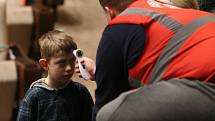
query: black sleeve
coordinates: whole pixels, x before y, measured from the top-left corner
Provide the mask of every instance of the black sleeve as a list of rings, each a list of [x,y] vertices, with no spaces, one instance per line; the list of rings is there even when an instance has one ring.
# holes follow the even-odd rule
[[[91,96],[91,95],[86,87],[82,85],[80,85],[80,90],[81,90],[80,92],[81,96],[81,100],[79,101],[83,102],[79,104],[81,104],[81,110],[82,108],[81,115],[81,120],[79,121],[91,121],[92,117],[92,113],[94,102],[93,104],[93,100]]]
[[[108,26],[103,33],[102,37],[97,50],[96,63],[96,70],[95,79],[97,84],[97,88],[95,94],[96,102],[94,108],[93,117],[93,121],[95,120],[95,117],[97,112],[103,105],[117,97],[121,93],[125,91],[127,91],[131,89],[128,82],[128,69],[133,66],[136,62],[140,54],[143,52],[146,35],[145,36],[145,31],[144,27],[140,25],[128,24],[120,24],[116,25]]]

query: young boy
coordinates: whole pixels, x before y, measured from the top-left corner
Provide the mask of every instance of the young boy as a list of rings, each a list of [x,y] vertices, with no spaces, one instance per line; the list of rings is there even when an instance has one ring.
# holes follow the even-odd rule
[[[39,42],[41,54],[41,58],[39,61],[39,63],[44,70],[47,71],[48,76],[46,78],[42,78],[32,83],[23,100],[22,101],[18,114],[17,121],[89,121],[91,120],[93,101],[90,94],[87,89],[87,88],[80,84],[71,80],[74,71],[75,65],[75,56],[72,54],[73,50],[78,49],[76,44],[71,37],[60,31],[54,30],[47,33],[40,38]]]

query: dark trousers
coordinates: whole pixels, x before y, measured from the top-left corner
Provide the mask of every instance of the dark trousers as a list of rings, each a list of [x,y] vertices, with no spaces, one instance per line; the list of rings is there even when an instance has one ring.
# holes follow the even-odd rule
[[[192,81],[185,79],[170,79],[172,80],[159,82],[146,86],[144,86],[136,90],[129,91],[122,94],[117,98],[104,106],[100,110],[97,115],[97,121],[215,121],[215,84],[209,83],[205,83],[198,81]]]

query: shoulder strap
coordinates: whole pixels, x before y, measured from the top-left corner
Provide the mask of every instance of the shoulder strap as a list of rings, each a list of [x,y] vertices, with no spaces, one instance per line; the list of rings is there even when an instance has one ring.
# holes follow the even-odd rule
[[[202,16],[190,22],[179,29],[178,30],[174,35],[169,41],[161,53],[161,54],[157,60],[153,69],[151,73],[149,83],[153,83],[161,80],[163,75],[163,74],[168,66],[171,60],[175,55],[178,50],[185,41],[197,30],[201,27],[210,22],[215,22],[215,16]]]

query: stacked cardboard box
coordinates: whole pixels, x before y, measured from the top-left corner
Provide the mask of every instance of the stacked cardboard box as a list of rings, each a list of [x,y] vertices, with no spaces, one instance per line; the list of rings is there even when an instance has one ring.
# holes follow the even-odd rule
[[[15,61],[0,61],[0,94],[0,121],[9,121],[11,120],[14,103],[15,93],[16,92],[17,78],[16,66]]]

